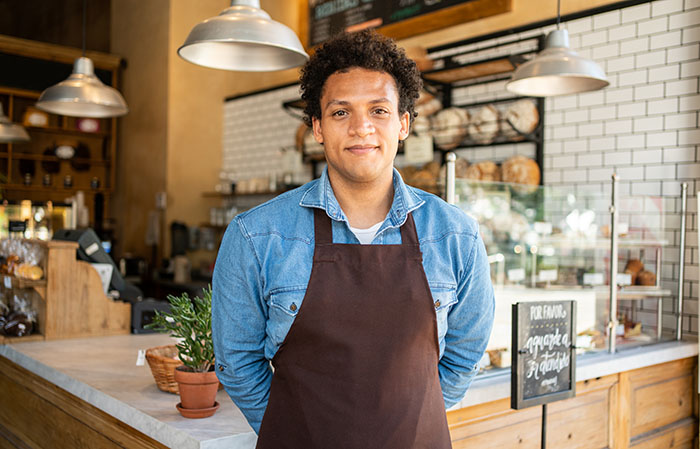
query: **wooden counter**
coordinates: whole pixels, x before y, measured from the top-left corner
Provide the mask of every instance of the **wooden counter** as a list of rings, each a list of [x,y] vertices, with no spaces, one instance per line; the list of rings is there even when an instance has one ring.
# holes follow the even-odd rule
[[[179,396],[158,391],[147,366],[135,366],[138,350],[169,343],[170,339],[162,335],[125,335],[54,341],[17,343],[0,347],[0,447],[65,448],[158,448],[253,449],[257,439],[241,413],[222,390],[216,396],[222,407],[213,417],[199,420],[189,420],[181,417],[175,408]],[[604,355],[582,358],[577,363],[577,397],[548,406],[548,448],[691,448],[697,433],[697,361],[698,347],[696,342],[671,342],[628,351],[614,356]],[[454,448],[539,448],[541,407],[512,411],[508,396],[510,391],[509,376],[477,376],[464,401],[447,411]]]

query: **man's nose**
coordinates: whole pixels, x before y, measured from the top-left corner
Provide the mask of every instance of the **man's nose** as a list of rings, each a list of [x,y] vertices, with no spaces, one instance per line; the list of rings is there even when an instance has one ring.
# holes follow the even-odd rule
[[[364,137],[374,132],[374,126],[368,114],[355,114],[351,122],[351,126],[350,133],[356,135],[360,137]]]

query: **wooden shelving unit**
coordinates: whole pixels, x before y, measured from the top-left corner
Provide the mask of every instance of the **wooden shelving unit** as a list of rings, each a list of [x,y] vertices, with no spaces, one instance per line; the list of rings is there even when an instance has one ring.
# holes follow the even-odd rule
[[[94,204],[95,194],[102,194],[103,211],[111,211],[110,202],[116,181],[116,152],[117,118],[96,119],[100,128],[93,132],[85,132],[78,128],[78,118],[49,114],[47,126],[33,126],[24,120],[26,112],[33,108],[42,90],[66,78],[65,70],[69,73],[74,60],[82,54],[80,49],[66,47],[4,36],[0,36],[0,58],[11,58],[16,62],[12,69],[12,76],[4,77],[0,74],[0,99],[5,113],[13,122],[24,125],[30,137],[30,142],[0,144],[0,180],[2,191],[2,198],[11,202],[25,200],[40,203],[50,201],[60,204],[78,191],[84,191],[86,204],[90,212],[90,226],[101,229],[104,223],[96,223]],[[122,60],[118,56],[94,52],[88,52],[95,65],[96,74],[107,84],[118,87],[120,65]],[[61,144],[73,146],[77,151],[74,158],[67,160],[57,157],[53,151]],[[67,176],[71,176],[72,186],[63,185]],[[44,185],[44,175],[50,175],[49,185]],[[93,178],[99,182],[99,188],[93,188]],[[103,215],[102,220],[110,218]]]
[[[19,342],[83,337],[101,335],[128,334],[131,329],[131,304],[111,299],[104,294],[101,281],[97,272],[89,263],[76,260],[77,243],[64,241],[31,241],[45,247],[46,253],[44,270],[45,279],[33,281],[7,276],[3,276],[3,283],[6,288],[9,283],[12,289],[34,289],[40,298],[39,304],[34,304],[37,312],[37,327],[34,333],[23,337],[0,336],[0,344]]]

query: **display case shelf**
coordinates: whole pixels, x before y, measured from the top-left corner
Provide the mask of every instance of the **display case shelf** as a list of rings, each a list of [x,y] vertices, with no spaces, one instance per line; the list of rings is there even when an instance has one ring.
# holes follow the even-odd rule
[[[596,238],[592,239],[584,238],[574,238],[570,236],[561,235],[561,236],[554,235],[541,238],[538,243],[540,247],[550,246],[556,248],[598,249],[609,249],[611,244],[611,238]],[[618,241],[619,248],[662,247],[668,246],[668,240],[662,239],[658,240],[654,239],[634,239],[620,238]]]
[[[619,289],[617,293],[618,299],[627,300],[641,300],[657,298],[673,298],[673,293],[670,289],[666,289],[654,286],[630,286]],[[606,286],[605,288],[596,288],[596,297],[606,299],[610,296],[609,290]]]

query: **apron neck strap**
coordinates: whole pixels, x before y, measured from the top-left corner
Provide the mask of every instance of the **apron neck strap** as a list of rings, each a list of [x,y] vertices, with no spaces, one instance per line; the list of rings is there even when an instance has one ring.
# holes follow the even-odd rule
[[[319,208],[314,208],[314,219],[315,241],[315,245],[324,244],[332,244],[333,239],[332,232],[332,222],[330,218],[324,210]],[[407,219],[400,229],[403,245],[418,245],[418,239],[414,221],[411,213],[407,213]]]
[[[314,208],[314,218],[315,240],[315,245],[326,244],[332,244],[332,223],[325,210],[318,208]]]
[[[419,242],[418,241],[417,233],[414,221],[411,213],[409,212],[406,219],[405,223],[400,228],[402,240],[402,245],[411,245],[418,246]]]

